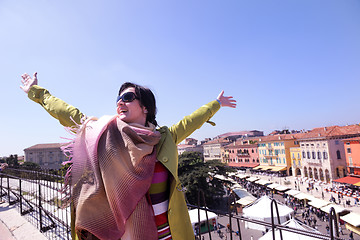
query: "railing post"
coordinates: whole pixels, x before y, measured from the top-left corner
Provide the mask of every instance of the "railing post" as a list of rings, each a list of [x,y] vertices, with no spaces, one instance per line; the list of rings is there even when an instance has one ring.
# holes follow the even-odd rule
[[[338,228],[337,218],[335,210],[332,206],[330,209],[329,217],[330,225],[330,236],[332,240],[334,239],[334,226],[335,228],[335,233],[336,237],[339,237],[339,233]],[[335,226],[332,225],[335,224]]]
[[[43,228],[42,217],[42,213],[41,198],[41,187],[40,180],[39,178],[38,183],[39,188],[38,191],[39,192],[38,195],[39,195],[38,197],[39,215],[40,227],[40,231],[41,233]]]
[[[20,200],[19,198],[20,204],[20,213],[24,212],[23,211],[22,206],[22,183],[21,185],[22,181],[21,183],[21,178],[19,178],[19,188]]]
[[[277,203],[274,199],[272,199],[271,204],[271,218],[272,232],[273,238],[274,240],[276,239],[275,236],[275,226],[273,212],[273,206],[275,205],[278,221],[279,226],[281,224],[280,219]],[[280,229],[279,228],[280,238],[282,240],[283,240],[282,234],[282,230]]]
[[[8,202],[10,205],[10,189],[9,180],[9,176],[7,176],[7,181],[8,195]]]

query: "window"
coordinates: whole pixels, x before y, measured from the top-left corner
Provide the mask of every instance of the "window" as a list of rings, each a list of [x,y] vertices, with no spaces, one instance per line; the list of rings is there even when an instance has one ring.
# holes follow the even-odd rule
[[[353,166],[353,164],[352,157],[347,158],[349,159],[349,165],[352,166]]]
[[[292,153],[292,158],[295,159],[295,153]],[[294,165],[295,165],[295,164],[294,163]]]
[[[315,151],[312,151],[312,158],[315,159],[316,159],[316,156]]]
[[[307,158],[310,159],[311,159],[310,153],[311,152],[307,151]]]
[[[341,155],[339,150],[336,151],[337,157],[337,159],[341,159]]]
[[[306,156],[305,151],[302,151],[302,156],[305,160],[306,158]]]
[[[335,145],[339,145],[339,140],[335,140]]]
[[[321,160],[321,153],[322,152],[318,151],[318,159]]]
[[[328,158],[328,155],[326,151],[324,151],[323,154],[323,158],[324,160]]]
[[[347,148],[347,153],[351,153],[351,148],[349,148],[351,147]]]

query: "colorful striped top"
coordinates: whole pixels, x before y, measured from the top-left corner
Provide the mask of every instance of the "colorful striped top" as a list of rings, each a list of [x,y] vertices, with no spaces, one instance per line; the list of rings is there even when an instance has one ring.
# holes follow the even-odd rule
[[[172,239],[167,214],[168,210],[169,198],[169,191],[168,170],[156,159],[154,174],[151,185],[149,190],[149,194],[155,216],[155,220],[158,232],[158,238],[162,240],[168,240]]]

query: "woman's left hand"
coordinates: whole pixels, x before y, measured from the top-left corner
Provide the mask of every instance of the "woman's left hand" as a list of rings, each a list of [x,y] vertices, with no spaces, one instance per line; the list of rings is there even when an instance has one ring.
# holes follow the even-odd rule
[[[218,95],[217,100],[219,100],[222,107],[227,107],[236,108],[236,100],[231,96],[223,96],[224,92],[225,91],[220,91],[222,92]]]

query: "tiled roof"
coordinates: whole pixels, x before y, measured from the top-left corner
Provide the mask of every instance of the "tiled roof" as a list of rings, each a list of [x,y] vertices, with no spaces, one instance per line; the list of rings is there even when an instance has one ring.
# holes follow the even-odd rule
[[[360,136],[360,127],[357,123],[353,125],[343,126],[333,126],[327,127],[315,128],[310,131],[305,133],[303,137],[300,138],[304,139],[319,138],[333,137],[338,136],[355,135],[359,134]]]
[[[219,139],[215,139],[207,142],[203,145],[208,145],[220,143],[231,143],[230,141],[225,138],[217,138]]]
[[[288,140],[292,140],[302,138],[304,135],[304,133],[297,133],[293,134],[285,134],[271,135],[260,137],[259,138],[259,142],[275,141]]]
[[[66,145],[66,143],[52,143],[48,144],[37,144],[25,149],[24,150],[24,151],[27,150],[44,149],[57,148],[63,147],[61,146]]]

